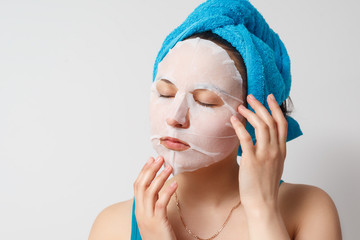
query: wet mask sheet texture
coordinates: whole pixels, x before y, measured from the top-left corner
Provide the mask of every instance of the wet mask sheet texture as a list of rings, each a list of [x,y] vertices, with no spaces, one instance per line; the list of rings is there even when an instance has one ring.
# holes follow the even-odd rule
[[[156,78],[151,87],[150,113],[151,133],[150,140],[158,155],[164,156],[165,163],[172,166],[174,175],[188,171],[193,171],[208,166],[225,158],[240,144],[230,120],[232,114],[239,118],[243,117],[236,110],[239,105],[243,103],[242,78],[234,63],[225,50],[213,42],[206,39],[194,38],[178,42],[169,52],[159,64]],[[164,146],[160,140],[165,137],[177,138],[191,146],[185,150],[173,150]],[[211,107],[205,104],[213,104],[217,103]]]

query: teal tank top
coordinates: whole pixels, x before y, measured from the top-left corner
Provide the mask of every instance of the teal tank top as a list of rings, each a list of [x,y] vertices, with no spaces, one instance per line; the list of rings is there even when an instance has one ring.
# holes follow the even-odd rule
[[[142,240],[138,227],[135,214],[135,197],[133,201],[132,214],[132,220],[131,235],[131,239],[129,240]],[[281,183],[284,182],[281,178],[279,185],[279,187]]]

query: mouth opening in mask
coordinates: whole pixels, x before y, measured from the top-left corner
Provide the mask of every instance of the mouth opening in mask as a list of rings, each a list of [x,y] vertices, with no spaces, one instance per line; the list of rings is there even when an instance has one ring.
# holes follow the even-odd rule
[[[176,138],[167,137],[164,137],[160,138],[160,144],[161,144],[167,148],[171,150],[180,151],[184,151],[190,148],[190,145],[187,143],[181,140]]]

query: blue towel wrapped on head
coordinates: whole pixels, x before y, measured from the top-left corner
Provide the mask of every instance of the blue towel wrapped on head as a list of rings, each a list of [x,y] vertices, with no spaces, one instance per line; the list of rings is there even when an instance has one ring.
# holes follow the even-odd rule
[[[250,2],[246,0],[208,0],[200,5],[187,17],[185,21],[171,32],[164,41],[155,61],[153,75],[153,82],[156,76],[158,65],[166,55],[170,49],[174,47],[176,43],[196,33],[210,31],[218,35],[229,42],[242,55],[247,71],[247,93],[251,94],[265,106],[269,112],[271,112],[267,103],[266,98],[271,92],[280,106],[289,96],[291,84],[290,64],[290,60],[285,47],[277,34],[271,29],[262,16]],[[287,115],[288,127],[287,141],[294,139],[303,134],[297,121],[291,117]],[[247,121],[246,128],[251,136],[254,143],[256,142],[255,131],[251,124]],[[238,155],[241,156],[242,152],[241,147],[239,147]],[[249,105],[249,109],[255,112]]]

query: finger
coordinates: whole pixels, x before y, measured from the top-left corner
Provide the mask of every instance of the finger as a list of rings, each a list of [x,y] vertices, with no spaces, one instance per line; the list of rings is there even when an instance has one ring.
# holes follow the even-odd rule
[[[133,185],[134,190],[135,204],[141,208],[143,205],[143,191],[139,191],[139,186],[144,174],[144,173],[154,161],[155,161],[153,157],[150,157],[145,165],[144,165],[139,174]]]
[[[151,165],[155,160],[153,157],[150,157],[146,163],[142,168],[138,176],[138,180],[139,178],[143,178],[142,177],[146,171]]]
[[[268,125],[270,136],[270,144],[273,144],[278,145],[278,135],[276,122],[262,103],[255,98],[251,93],[249,96],[248,94],[248,102],[258,116],[260,116],[263,121]]]
[[[140,179],[139,179],[137,187],[138,195],[141,196],[141,197],[143,201],[139,203],[143,204],[146,209],[144,209],[145,213],[149,216],[153,216],[153,208],[146,208],[148,207],[144,204],[146,201],[146,196],[145,192],[155,177],[157,173],[161,167],[163,163],[163,159],[162,157],[158,157],[156,161],[154,162],[144,170],[144,172]]]
[[[240,141],[241,148],[243,152],[252,152],[254,151],[254,147],[251,136],[248,132],[245,127],[236,116],[232,116],[230,120]]]
[[[158,216],[164,219],[168,218],[167,217],[167,206],[169,202],[171,197],[175,192],[178,186],[176,181],[174,181],[160,196],[155,205],[155,216]]]
[[[170,175],[172,171],[172,170],[171,166],[167,165],[163,171],[153,180],[149,187],[146,191],[146,195],[144,203],[147,207],[147,209],[148,209],[152,208],[154,212],[155,205],[155,202],[159,199],[158,194],[160,190],[164,185],[164,184]]]
[[[258,146],[262,149],[266,149],[270,143],[270,139],[269,126],[258,116],[250,110],[246,108],[245,107],[244,105],[240,105],[238,108],[239,112],[245,117],[254,128],[255,130],[256,141]]]
[[[159,156],[155,161],[156,162],[152,162],[149,166],[145,168],[143,173],[142,174],[141,179],[139,179],[139,187],[142,187],[147,189],[155,177],[157,173],[161,167],[164,161],[163,157]]]
[[[272,94],[268,96],[268,103],[273,117],[276,122],[278,131],[278,142],[280,146],[281,151],[284,157],[286,154],[286,141],[287,137],[288,123],[280,107],[276,101],[273,95],[274,94]]]

